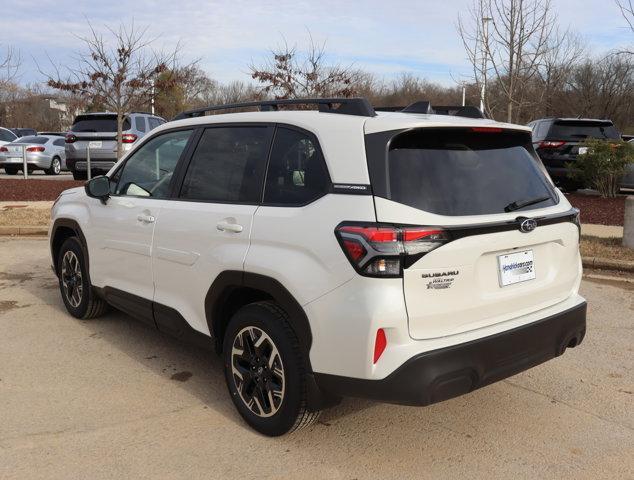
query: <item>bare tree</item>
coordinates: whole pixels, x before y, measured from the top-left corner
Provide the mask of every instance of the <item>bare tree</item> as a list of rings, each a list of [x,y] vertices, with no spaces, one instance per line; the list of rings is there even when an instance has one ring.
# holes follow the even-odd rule
[[[628,24],[631,30],[634,32],[634,4],[632,0],[615,0],[617,5],[621,11],[622,15]]]
[[[355,93],[355,81],[360,73],[351,67],[343,67],[339,65],[327,65],[325,55],[325,43],[317,44],[309,34],[309,43],[307,52],[304,56],[298,52],[296,46],[291,47],[286,43],[271,52],[272,58],[266,61],[264,65],[256,66],[252,64],[250,68],[252,78],[263,85],[260,93],[279,99],[313,97],[352,97]]]
[[[132,23],[128,26],[121,24],[117,30],[107,27],[110,38],[106,39],[90,25],[90,36],[80,38],[87,50],[78,55],[78,62],[76,66],[67,66],[65,76],[60,75],[59,70],[55,67],[55,75],[46,75],[48,79],[47,84],[52,88],[81,95],[94,105],[99,105],[117,114],[117,156],[120,157],[122,152],[122,130],[125,114],[138,105],[146,104],[150,99],[155,82],[159,75],[170,68],[174,68],[178,52],[178,46],[169,55],[151,49],[152,40],[147,35],[147,28],[139,29]]]
[[[525,101],[525,87],[535,75],[542,59],[548,50],[548,43],[553,31],[555,23],[550,0],[475,0],[466,19],[459,16],[458,29],[473,70],[474,80],[480,85],[491,77],[501,92],[505,100],[506,120],[512,122],[516,116],[513,109],[520,109]],[[486,105],[487,110],[492,110]]]

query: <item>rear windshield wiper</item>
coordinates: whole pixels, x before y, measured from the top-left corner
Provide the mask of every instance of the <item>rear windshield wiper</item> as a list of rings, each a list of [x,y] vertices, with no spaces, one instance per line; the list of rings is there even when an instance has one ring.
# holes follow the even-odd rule
[[[527,200],[521,201],[515,201],[507,205],[504,209],[505,212],[511,212],[522,208],[528,206],[536,204],[551,199],[551,196],[543,196]]]

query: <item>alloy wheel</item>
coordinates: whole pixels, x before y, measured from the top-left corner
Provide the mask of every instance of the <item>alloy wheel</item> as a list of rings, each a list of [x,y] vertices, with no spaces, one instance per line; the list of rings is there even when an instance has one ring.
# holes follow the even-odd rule
[[[69,250],[63,255],[61,277],[64,294],[68,302],[73,308],[77,308],[82,301],[83,289],[82,275],[80,262],[75,252]]]
[[[251,412],[260,417],[269,417],[275,414],[280,408],[284,400],[285,390],[285,374],[282,359],[276,346],[271,337],[258,327],[250,326],[244,328],[237,333],[233,342],[231,356],[231,371],[235,387],[243,403]]]

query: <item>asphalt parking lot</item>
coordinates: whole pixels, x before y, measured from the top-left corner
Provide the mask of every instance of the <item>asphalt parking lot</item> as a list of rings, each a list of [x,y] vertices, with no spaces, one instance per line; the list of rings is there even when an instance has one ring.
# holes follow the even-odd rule
[[[564,356],[509,379],[464,396],[426,408],[398,407],[349,398],[323,414],[319,423],[307,430],[273,440],[250,431],[235,412],[227,393],[219,360],[212,355],[163,336],[121,313],[113,312],[98,320],[78,321],[65,313],[49,263],[46,239],[0,239],[0,479],[223,478],[353,479],[494,478],[533,479],[634,479],[634,288],[629,284],[583,280],[582,292],[589,301],[588,332],[584,343]]]

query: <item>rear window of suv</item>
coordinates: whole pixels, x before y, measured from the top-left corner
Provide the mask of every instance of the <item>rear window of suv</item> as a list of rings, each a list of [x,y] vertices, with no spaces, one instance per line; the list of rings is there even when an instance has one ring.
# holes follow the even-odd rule
[[[117,132],[117,115],[81,115],[76,117],[71,130],[78,133],[85,132]],[[131,126],[129,118],[125,118],[123,124],[123,131],[129,130]]]
[[[610,139],[620,139],[620,134],[612,122],[588,121],[564,120],[558,120],[553,123],[546,138],[550,140],[575,141],[582,141],[587,138]]]
[[[520,203],[538,199],[543,199],[534,204],[516,210],[547,207],[557,203],[554,189],[547,179],[542,166],[538,159],[529,152],[532,148],[529,132],[497,131],[479,131],[455,129],[420,129],[404,132],[391,139],[383,168],[374,161],[369,162],[374,193],[393,201],[435,214],[451,216],[478,215],[502,213],[514,202]]]

